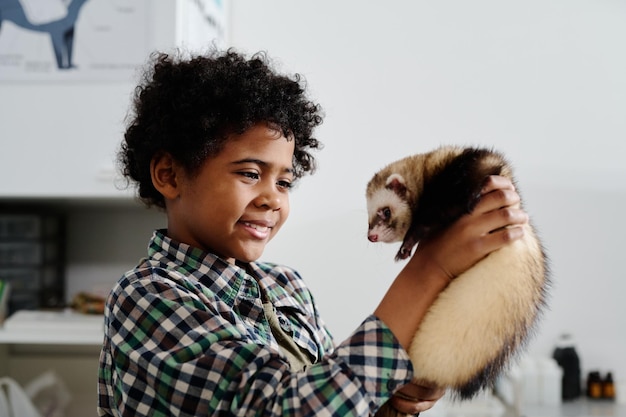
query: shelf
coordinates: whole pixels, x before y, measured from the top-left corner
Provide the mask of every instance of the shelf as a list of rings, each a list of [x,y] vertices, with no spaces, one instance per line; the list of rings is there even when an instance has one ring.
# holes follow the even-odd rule
[[[77,313],[69,309],[61,311],[19,311],[7,318],[4,324],[0,329],[0,344],[26,344],[49,345],[101,345],[103,340],[103,325],[104,321],[102,315],[89,315]]]

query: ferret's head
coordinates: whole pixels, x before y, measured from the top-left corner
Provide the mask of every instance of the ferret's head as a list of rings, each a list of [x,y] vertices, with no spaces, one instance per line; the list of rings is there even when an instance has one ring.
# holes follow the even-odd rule
[[[371,242],[391,242],[402,241],[410,225],[412,212],[408,202],[408,190],[405,184],[405,180],[401,175],[394,173],[382,179],[378,173],[368,184],[366,196],[369,223],[368,238]]]

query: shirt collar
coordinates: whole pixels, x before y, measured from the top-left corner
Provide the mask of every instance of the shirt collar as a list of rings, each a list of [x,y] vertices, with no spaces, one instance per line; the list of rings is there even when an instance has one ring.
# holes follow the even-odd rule
[[[303,312],[301,305],[294,297],[284,276],[274,264],[258,262],[243,263],[234,265],[227,262],[216,255],[174,240],[167,236],[165,228],[154,232],[148,248],[149,258],[162,264],[167,264],[168,268],[177,269],[195,285],[200,284],[208,288],[221,299],[232,306],[241,290],[245,291],[251,280],[256,280],[264,290],[270,302],[278,308],[284,307],[291,308]]]

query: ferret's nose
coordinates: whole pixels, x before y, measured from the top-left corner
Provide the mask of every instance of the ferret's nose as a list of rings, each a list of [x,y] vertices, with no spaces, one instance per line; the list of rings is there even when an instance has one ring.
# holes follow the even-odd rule
[[[368,240],[372,242],[377,242],[378,240],[378,235],[374,234],[370,234],[369,236],[368,234]]]

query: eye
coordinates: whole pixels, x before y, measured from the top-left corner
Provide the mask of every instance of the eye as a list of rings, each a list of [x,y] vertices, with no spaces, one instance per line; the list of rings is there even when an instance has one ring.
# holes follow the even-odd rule
[[[277,182],[277,186],[280,188],[287,190],[289,190],[293,187],[293,183],[289,181],[285,180],[281,180]]]
[[[249,171],[241,171],[243,172],[238,172],[238,175],[240,175],[246,178],[253,180],[257,180],[261,177],[260,176],[257,172]]]
[[[389,207],[384,207],[386,208],[383,208],[378,211],[378,215],[381,219],[385,220],[389,220],[391,216],[391,211]]]

